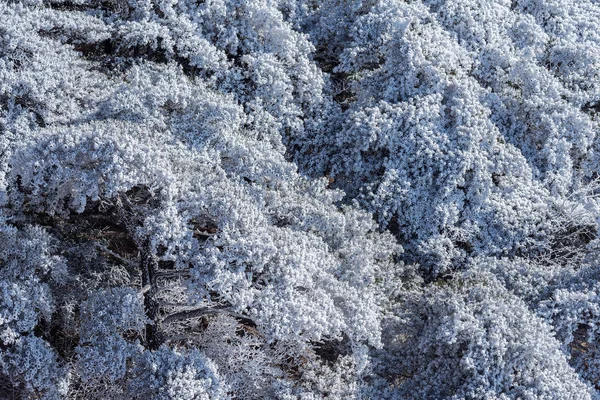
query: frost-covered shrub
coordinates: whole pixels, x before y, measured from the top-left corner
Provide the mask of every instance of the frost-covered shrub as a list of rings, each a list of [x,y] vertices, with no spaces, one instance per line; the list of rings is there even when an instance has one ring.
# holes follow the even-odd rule
[[[227,387],[214,364],[197,350],[186,352],[178,352],[164,347],[153,353],[146,352],[138,359],[132,374],[136,379],[132,379],[128,394],[129,398],[136,399],[150,398],[163,400],[189,400],[218,399],[227,398]]]
[[[53,254],[48,234],[42,229],[29,226],[19,230],[9,224],[0,213],[0,271],[0,371],[11,383],[14,387],[23,391],[24,395],[47,399],[58,399],[65,395],[68,387],[68,376],[54,349],[42,338],[36,336],[36,328],[44,321],[50,320],[54,307],[53,297],[47,282],[53,276],[60,276],[60,271],[64,266],[64,260]]]
[[[539,253],[560,239],[555,226],[555,204],[567,201],[583,208],[590,202],[583,196],[571,196],[595,180],[595,146],[598,123],[595,110],[597,74],[591,72],[596,64],[594,34],[587,35],[588,25],[575,28],[576,13],[597,12],[596,5],[577,6],[569,4],[566,18],[555,17],[562,28],[538,20],[528,6],[501,1],[345,2],[328,1],[316,10],[312,37],[317,47],[328,44],[322,23],[330,18],[347,27],[344,48],[335,51],[331,77],[344,80],[348,93],[343,99],[330,93],[343,110],[336,118],[338,129],[325,134],[310,132],[301,140],[306,151],[300,156],[300,165],[310,173],[329,175],[334,186],[345,190],[348,200],[355,200],[376,215],[381,225],[396,233],[410,257],[435,275],[453,270],[472,254],[502,256]],[[554,71],[548,52],[559,52],[557,40],[588,51],[579,53],[579,68],[572,62],[569,70]],[[576,73],[586,74],[588,85],[574,84]],[[589,47],[578,44],[579,37],[589,38]]]
[[[551,326],[533,314],[524,302],[507,290],[492,275],[475,273],[463,277],[459,282],[440,287],[432,287],[424,293],[408,297],[405,310],[414,313],[407,324],[399,327],[390,347],[391,353],[382,355],[386,360],[383,373],[388,374],[399,383],[397,396],[404,398],[508,399],[513,398],[533,398],[590,399],[594,391],[570,367],[558,341],[553,336]]]
[[[146,319],[143,308],[143,304],[135,291],[130,288],[115,288],[111,290],[92,294],[88,300],[81,304],[80,317],[81,321],[79,345],[76,349],[77,357],[77,370],[84,382],[103,381],[109,385],[124,378],[127,370],[128,359],[132,358],[139,343],[130,343],[123,339],[123,333],[130,335],[140,334],[145,326]]]
[[[22,390],[23,395],[29,398],[36,398],[52,400],[65,398],[67,394],[69,385],[69,375],[58,359],[56,352],[43,339],[31,335],[19,337],[9,349],[3,350],[0,356],[0,364],[3,375],[7,376],[13,385]]]

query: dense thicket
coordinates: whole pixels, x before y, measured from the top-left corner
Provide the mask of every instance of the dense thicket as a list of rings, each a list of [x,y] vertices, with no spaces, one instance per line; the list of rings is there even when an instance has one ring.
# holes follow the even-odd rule
[[[600,399],[600,277],[598,227],[600,220],[600,5],[596,1],[534,0],[324,0],[11,0],[0,3],[0,397],[23,399],[443,399]]]

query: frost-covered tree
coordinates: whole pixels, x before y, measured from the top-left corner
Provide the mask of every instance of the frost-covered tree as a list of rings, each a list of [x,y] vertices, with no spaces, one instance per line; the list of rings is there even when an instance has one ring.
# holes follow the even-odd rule
[[[0,3],[0,397],[32,399],[319,399],[378,398],[401,399],[594,399],[599,397],[598,324],[600,320],[598,276],[600,56],[597,1],[291,0],[17,0]]]
[[[493,276],[475,273],[464,276],[458,285],[452,283],[444,287],[434,286],[424,293],[407,297],[404,311],[411,322],[388,331],[395,336],[388,352],[382,356],[386,362],[381,366],[383,373],[390,375],[399,383],[398,390],[391,398],[411,398],[501,399],[530,398],[590,399],[593,391],[571,368],[551,330],[551,326],[533,314],[524,302],[501,285]]]
[[[350,39],[334,60],[332,75],[345,80],[347,95],[334,97],[344,111],[337,116],[339,129],[324,136],[316,130],[300,140],[312,151],[304,155],[306,171],[330,176],[334,186],[344,189],[348,199],[355,199],[376,215],[381,225],[395,232],[413,259],[437,274],[451,268],[472,254],[507,256],[537,253],[556,240],[557,232],[554,219],[557,209],[567,202],[579,208],[597,207],[589,196],[573,196],[595,181],[595,136],[599,128],[595,108],[597,76],[587,71],[587,86],[573,84],[568,71],[554,73],[549,63],[545,48],[554,49],[555,43],[535,18],[505,2],[359,2],[352,5],[326,1],[312,35],[318,43],[334,15],[326,10],[330,7],[353,12],[351,18],[334,18],[348,26]],[[590,69],[596,62],[591,50],[577,58]],[[579,48],[577,36],[568,37]],[[507,18],[496,18],[499,12],[505,13]],[[572,13],[585,11],[574,6]],[[571,28],[583,35],[584,29]]]
[[[150,398],[194,399],[223,397],[264,398],[282,391],[292,393],[302,377],[323,357],[348,350],[349,357],[361,357],[369,347],[380,347],[380,282],[392,266],[399,248],[389,235],[379,233],[367,212],[336,205],[342,193],[326,190],[327,181],[304,179],[286,159],[283,134],[304,130],[297,114],[313,112],[309,101],[297,98],[300,91],[317,93],[319,80],[308,79],[310,70],[318,77],[318,70],[305,54],[312,46],[287,24],[276,7],[265,3],[214,4],[206,10],[191,9],[192,3],[147,5],[116,3],[96,8],[93,3],[10,4],[2,9],[6,26],[3,102],[3,182],[2,203],[7,231],[44,238],[58,255],[41,264],[45,268],[22,275],[23,283],[8,282],[2,296],[17,309],[7,311],[4,345],[13,347],[3,357],[3,373],[11,383],[29,393],[80,398],[129,398],[145,387]],[[59,376],[13,372],[19,356],[40,364],[36,345],[58,366],[45,372]],[[27,251],[6,242],[11,252],[1,267],[8,275],[28,266]],[[220,17],[242,41],[226,45],[208,30]],[[252,39],[249,33],[262,29],[274,35],[275,27],[299,43],[301,51],[284,45],[279,34],[270,45],[262,36]],[[215,320],[230,338],[219,346],[209,336]],[[208,51],[199,47],[202,42],[215,54],[214,72],[205,64]],[[287,92],[296,104],[266,104]],[[274,88],[252,84],[252,80],[269,78]],[[31,335],[32,345],[19,345],[23,334]],[[285,65],[287,78],[277,73]],[[29,296],[15,303],[23,291]],[[288,78],[295,86],[281,85]],[[241,17],[254,14],[256,20]],[[302,87],[317,84],[315,90]]]

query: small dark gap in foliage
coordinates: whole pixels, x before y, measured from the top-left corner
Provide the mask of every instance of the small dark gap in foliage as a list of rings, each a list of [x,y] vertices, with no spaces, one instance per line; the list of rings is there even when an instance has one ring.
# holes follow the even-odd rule
[[[174,261],[170,261],[160,260],[158,262],[158,266],[160,270],[171,270],[175,269],[175,265]]]
[[[21,390],[19,390],[18,386],[13,383],[10,378],[3,374],[0,374],[0,399],[7,400],[19,400],[23,399],[21,394]]]
[[[46,4],[52,9],[62,11],[86,11],[90,9],[90,6],[86,4],[79,4],[69,1],[51,1]]]
[[[79,343],[79,335],[68,332],[65,326],[59,322],[60,316],[58,311],[52,315],[52,320],[42,319],[34,329],[34,334],[48,342],[55,351],[64,359],[69,359],[74,356],[75,350]]]
[[[600,112],[600,100],[596,100],[598,101],[592,101],[587,103],[583,105],[581,109],[582,111],[587,113],[596,112]]]
[[[339,357],[347,355],[351,353],[350,341],[348,337],[344,336],[341,340],[331,339],[326,339],[320,342],[314,342],[312,343],[315,354],[330,365],[332,365],[337,361]]]
[[[10,97],[6,95],[0,95],[0,105],[3,109],[8,110],[9,108],[9,103],[12,101],[13,104],[17,105],[30,112],[34,115],[36,122],[40,127],[44,127],[47,125],[43,117],[41,109],[43,106],[39,104],[36,100],[27,93],[16,96]]]
[[[209,217],[205,216],[199,216],[190,220],[190,222],[193,228],[193,237],[201,241],[205,241],[214,236],[218,233],[218,226],[217,222],[213,219]]]
[[[565,230],[556,240],[551,248],[551,260],[555,260],[573,257],[582,252],[581,250],[585,248],[590,242],[597,238],[597,234],[596,227],[591,225],[584,225],[580,226],[574,225]]]
[[[469,242],[465,241],[458,240],[454,241],[454,245],[458,248],[465,251],[466,253],[470,254],[473,252],[474,248],[473,244]]]

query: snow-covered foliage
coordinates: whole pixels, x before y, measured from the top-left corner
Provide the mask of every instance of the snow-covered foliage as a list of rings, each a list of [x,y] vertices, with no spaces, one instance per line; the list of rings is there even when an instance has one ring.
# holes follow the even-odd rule
[[[411,323],[400,327],[401,334],[386,356],[392,359],[383,367],[389,369],[386,373],[396,375],[403,383],[398,390],[399,397],[436,398],[497,399],[530,398],[590,399],[590,388],[570,367],[549,325],[531,311],[523,301],[509,291],[492,276],[485,274],[473,274],[461,277],[460,285],[452,283],[444,287],[434,286],[424,293],[409,299],[406,307]]]
[[[0,4],[0,397],[32,399],[413,399],[600,399],[600,302],[598,225],[600,221],[600,5],[597,1],[535,0],[106,0],[10,0]]]

